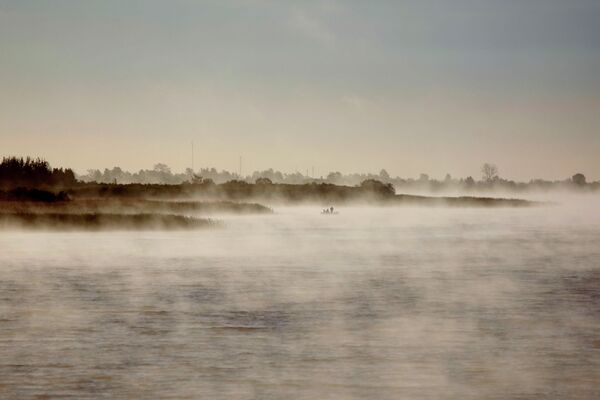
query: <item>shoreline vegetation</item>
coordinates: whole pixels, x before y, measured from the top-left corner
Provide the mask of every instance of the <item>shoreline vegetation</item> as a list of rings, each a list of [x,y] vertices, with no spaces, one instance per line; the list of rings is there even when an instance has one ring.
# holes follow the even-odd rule
[[[170,214],[113,214],[105,213],[101,214],[91,213],[22,213],[0,213],[0,228],[6,228],[24,230],[88,231],[111,230],[188,230],[220,226],[219,222],[208,219],[202,219]]]
[[[511,198],[464,196],[432,196],[396,194],[393,186],[376,181],[366,181],[360,186],[351,187],[328,184],[307,184],[303,185],[281,184],[250,184],[238,181],[232,181],[222,184],[191,184],[169,185],[147,184],[78,184],[64,191],[54,192],[47,190],[20,188],[8,191],[0,191],[0,201],[10,208],[29,208],[66,210],[79,208],[91,212],[100,212],[113,209],[131,213],[146,210],[158,212],[213,214],[220,213],[257,214],[273,213],[272,209],[262,204],[305,204],[326,205],[332,203],[344,205],[360,205],[369,204],[379,206],[410,205],[438,206],[475,206],[490,207],[501,206],[522,207],[544,204],[540,202]]]
[[[250,204],[259,212],[261,204],[285,204],[300,205],[307,204],[321,206],[332,204],[343,205],[358,205],[391,206],[401,205],[487,207],[523,207],[540,205],[544,203],[520,199],[467,196],[432,196],[396,194],[393,185],[374,180],[367,180],[356,186],[347,186],[323,183],[298,184],[248,183],[241,181],[231,181],[221,184],[211,182],[197,183],[186,183],[178,185],[146,184],[112,184],[84,183],[66,193],[71,197],[81,199],[137,199],[144,198],[146,202],[159,201],[166,202],[172,199],[181,204],[189,203],[189,199],[199,199],[203,202],[231,203],[246,207]]]
[[[313,182],[301,184],[275,183],[266,178],[258,178],[254,184],[238,179],[219,184],[196,176],[190,181],[178,184],[129,184],[84,182],[77,180],[70,169],[51,169],[47,162],[41,160],[5,158],[0,165],[0,228],[45,229],[71,230],[134,229],[194,229],[218,226],[218,222],[204,217],[211,215],[228,214],[271,214],[274,210],[264,205],[315,205],[316,210],[325,205],[421,206],[470,207],[527,207],[544,204],[536,202],[518,199],[466,196],[454,197],[444,197],[397,194],[393,184],[367,178],[358,185],[352,186]]]
[[[250,214],[269,214],[274,213],[272,209],[257,203],[243,203],[228,201],[176,201],[134,198],[69,198],[68,200],[46,201],[2,201],[3,208],[0,212],[19,212],[23,213],[34,212],[40,213],[47,212],[72,214],[76,213],[106,213],[139,214],[145,213],[198,215],[237,214],[245,215]]]

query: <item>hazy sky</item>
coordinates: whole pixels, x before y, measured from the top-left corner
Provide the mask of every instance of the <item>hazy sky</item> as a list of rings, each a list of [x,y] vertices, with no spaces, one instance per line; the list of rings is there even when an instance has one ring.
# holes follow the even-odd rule
[[[118,165],[125,169],[150,168],[160,161],[179,171],[191,165],[190,141],[196,141],[196,165],[237,170],[238,156],[243,155],[245,171],[268,168],[303,172],[314,166],[320,175],[332,170],[347,172],[388,170],[391,175],[416,176],[423,171],[434,177],[478,175],[481,163],[488,161],[498,164],[502,176],[515,179],[563,178],[579,171],[600,180],[600,0],[546,0],[284,1],[100,0],[96,1],[0,0],[0,155],[41,155],[57,166],[71,166],[79,172]]]

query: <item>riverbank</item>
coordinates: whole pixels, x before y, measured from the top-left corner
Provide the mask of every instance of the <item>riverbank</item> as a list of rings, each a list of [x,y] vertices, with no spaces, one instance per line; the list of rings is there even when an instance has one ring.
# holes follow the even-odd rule
[[[86,213],[79,214],[67,213],[0,213],[0,229],[33,230],[83,231],[118,230],[187,230],[214,227],[219,225],[218,221],[168,214],[108,214]]]

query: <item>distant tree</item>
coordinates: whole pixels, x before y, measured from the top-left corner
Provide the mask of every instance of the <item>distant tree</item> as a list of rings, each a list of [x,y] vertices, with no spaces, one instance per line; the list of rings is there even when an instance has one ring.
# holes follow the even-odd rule
[[[166,164],[160,163],[158,163],[154,165],[154,171],[161,173],[167,174],[171,174],[171,169]]]
[[[429,180],[430,179],[428,174],[422,173],[421,172],[419,179],[420,182],[428,182]]]
[[[572,182],[577,185],[582,186],[586,185],[586,177],[582,173],[578,173],[572,176]]]
[[[271,179],[264,177],[260,177],[254,182],[258,185],[269,185],[273,183]]]
[[[464,182],[468,187],[472,187],[475,183],[475,180],[470,176],[466,178]]]
[[[380,173],[379,174],[380,178],[384,180],[389,180],[390,178],[389,174],[388,173],[385,169],[381,169]]]
[[[394,186],[390,183],[384,183],[380,181],[373,179],[368,179],[361,182],[360,187],[363,189],[382,195],[395,195],[395,190]]]
[[[214,181],[212,179],[208,178],[195,174],[193,174],[191,179],[189,182],[194,185],[203,185],[205,186],[214,185]]]
[[[341,181],[343,176],[342,175],[340,172],[330,172],[327,177],[327,181],[334,183],[339,182]]]
[[[88,172],[86,176],[83,177],[90,181],[101,182],[103,177],[102,173],[97,169],[88,169],[87,172]]]
[[[191,183],[194,184],[202,184],[204,180],[205,179],[201,176],[194,174],[192,174]]]
[[[75,184],[76,180],[74,172],[71,169],[55,168],[52,171],[52,175],[51,184],[52,186],[69,187]]]
[[[445,183],[451,183],[452,181],[452,176],[448,173],[447,173],[444,180]]]
[[[483,181],[487,182],[491,182],[497,179],[498,177],[498,169],[496,165],[494,164],[486,163],[481,167]]]

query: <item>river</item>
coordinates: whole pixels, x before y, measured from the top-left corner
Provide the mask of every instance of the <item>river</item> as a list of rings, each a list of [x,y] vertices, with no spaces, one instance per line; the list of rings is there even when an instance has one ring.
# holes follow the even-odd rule
[[[319,207],[276,207],[273,216],[221,216],[223,227],[189,232],[0,232],[0,399],[73,398],[232,399],[600,399],[600,211],[594,207],[598,199],[590,197],[564,204],[512,209],[342,207],[338,215],[319,215]]]

